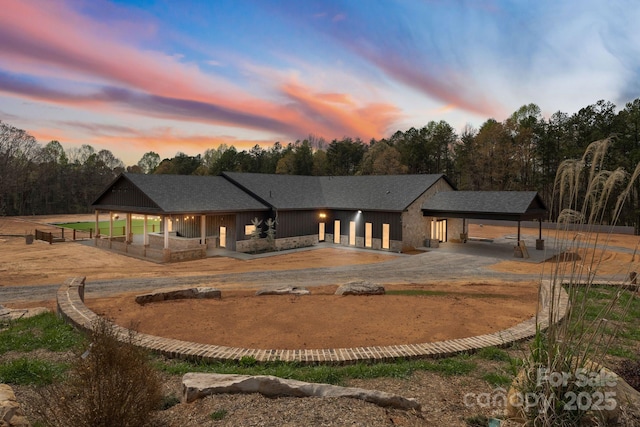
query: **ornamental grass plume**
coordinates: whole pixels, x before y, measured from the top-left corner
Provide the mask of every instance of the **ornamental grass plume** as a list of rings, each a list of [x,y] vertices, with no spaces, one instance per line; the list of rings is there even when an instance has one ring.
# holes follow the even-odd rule
[[[609,410],[614,410],[619,403],[608,387],[616,380],[604,376],[601,367],[621,324],[609,320],[627,312],[636,296],[628,287],[631,262],[619,274],[625,278],[614,294],[595,315],[588,310],[588,292],[598,285],[615,285],[598,272],[604,259],[614,226],[640,172],[640,163],[630,175],[620,168],[610,171],[604,169],[604,161],[611,138],[590,143],[581,159],[564,161],[558,169],[555,180],[552,212],[559,212],[553,243],[554,253],[558,254],[547,270],[543,267],[539,289],[539,301],[547,300],[546,304],[539,303],[537,318],[538,329],[525,358],[523,370],[516,383],[522,409],[520,414],[529,426],[564,426],[597,425],[604,422]],[[548,316],[548,328],[544,328],[543,318]],[[562,309],[567,299],[566,312]]]

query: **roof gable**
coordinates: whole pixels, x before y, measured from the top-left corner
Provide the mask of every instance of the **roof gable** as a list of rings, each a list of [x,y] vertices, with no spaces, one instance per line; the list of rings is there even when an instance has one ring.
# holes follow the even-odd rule
[[[92,206],[116,207],[120,207],[124,206],[129,207],[143,208],[147,210],[160,212],[161,208],[143,191],[139,188],[129,179],[125,176],[119,175],[101,194],[93,203]]]
[[[269,209],[264,205],[232,184],[222,177],[216,176],[158,175],[151,175],[124,173],[91,205],[95,208],[107,209],[111,207],[126,206],[130,208],[138,208],[139,212],[176,213],[246,211]],[[116,198],[107,195],[114,193],[120,195]]]

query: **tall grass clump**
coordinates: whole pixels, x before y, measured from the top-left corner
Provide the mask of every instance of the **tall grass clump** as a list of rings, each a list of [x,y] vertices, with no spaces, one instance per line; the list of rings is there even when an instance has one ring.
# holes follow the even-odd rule
[[[131,332],[126,342],[119,341],[117,332],[111,323],[104,319],[100,319],[93,324],[90,339],[91,343],[83,354],[78,357],[68,374],[68,378],[64,381],[38,390],[38,401],[34,409],[41,425],[50,426],[107,427],[113,426],[128,427],[142,427],[151,424],[151,413],[161,407],[163,399],[159,377],[150,362],[148,354],[142,349],[134,345],[134,334]]]
[[[539,306],[537,322],[538,329],[525,358],[523,369],[516,381],[518,414],[531,426],[577,426],[602,422],[618,404],[615,394],[611,394],[611,387],[617,381],[602,370],[605,358],[620,325],[609,320],[628,311],[636,294],[622,286],[594,313],[589,311],[588,295],[593,287],[608,283],[599,272],[614,226],[640,172],[640,165],[630,174],[621,169],[610,171],[603,169],[610,138],[590,144],[581,159],[563,161],[556,174],[552,212],[559,212],[553,246],[556,257],[541,277],[539,295]],[[631,263],[626,269],[616,274],[628,281]],[[562,310],[564,297],[568,299],[566,311]],[[548,316],[548,324],[542,319],[542,315]]]

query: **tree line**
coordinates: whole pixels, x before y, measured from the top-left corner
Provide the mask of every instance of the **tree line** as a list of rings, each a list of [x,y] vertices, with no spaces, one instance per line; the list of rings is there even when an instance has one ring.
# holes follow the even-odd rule
[[[365,141],[350,137],[328,141],[313,136],[284,145],[276,141],[269,149],[257,145],[249,150],[238,151],[234,146],[221,145],[194,156],[179,152],[172,158],[163,159],[155,152],[145,153],[137,164],[127,167],[108,150],[97,151],[88,144],[65,151],[59,141],[52,141],[41,147],[29,133],[0,121],[0,215],[84,213],[101,190],[121,172],[154,174],[217,175],[225,171],[311,175],[354,175],[444,173],[461,190],[537,190],[550,207],[556,171],[562,161],[581,157],[589,143],[611,137],[610,149],[601,168],[608,170],[622,168],[632,172],[640,160],[640,99],[636,99],[617,112],[614,103],[602,100],[583,108],[571,115],[559,111],[545,119],[536,104],[524,105],[502,122],[489,118],[478,129],[467,126],[458,133],[445,121],[430,121],[424,127],[398,131],[387,138]],[[640,216],[637,187],[618,223],[638,227]]]

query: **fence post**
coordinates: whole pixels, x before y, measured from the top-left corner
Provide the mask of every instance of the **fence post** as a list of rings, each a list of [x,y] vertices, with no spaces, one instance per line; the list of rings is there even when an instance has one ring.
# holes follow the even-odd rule
[[[89,236],[91,240],[92,237],[92,233],[93,229],[91,228],[89,228]]]
[[[48,234],[48,241],[51,246],[53,239],[53,235],[50,231]]]
[[[73,229],[73,241],[77,240],[76,239],[76,229]]]
[[[64,230],[66,229],[62,228],[61,229],[61,238],[64,239]]]

